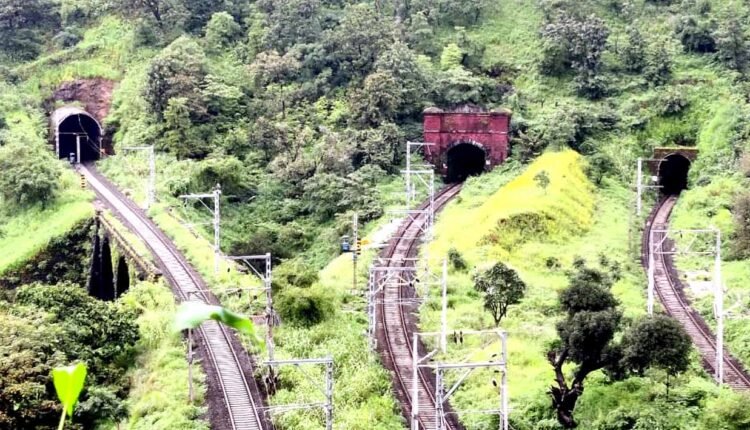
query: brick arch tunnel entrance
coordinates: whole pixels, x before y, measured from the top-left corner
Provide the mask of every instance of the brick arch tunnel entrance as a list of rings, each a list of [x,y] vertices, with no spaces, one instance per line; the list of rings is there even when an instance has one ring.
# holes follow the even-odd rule
[[[102,128],[98,121],[86,111],[75,107],[68,106],[57,109],[52,115],[51,122],[55,138],[55,146],[58,157],[68,159],[75,162],[85,162],[99,159],[101,154]]]
[[[688,175],[691,164],[691,161],[683,155],[678,153],[674,153],[667,156],[660,162],[658,175],[659,179],[659,185],[662,186],[662,193],[666,195],[675,195],[688,188]]]
[[[447,152],[447,172],[446,181],[451,183],[464,181],[470,176],[478,175],[484,172],[485,168],[487,155],[485,149],[479,145],[474,143],[458,143],[450,148]]]

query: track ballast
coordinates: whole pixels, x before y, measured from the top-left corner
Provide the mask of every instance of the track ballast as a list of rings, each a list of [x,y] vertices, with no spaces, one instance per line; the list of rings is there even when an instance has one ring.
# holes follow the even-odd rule
[[[386,282],[376,298],[378,319],[377,326],[378,349],[385,365],[393,374],[393,385],[404,415],[408,422],[411,418],[413,373],[412,362],[412,337],[417,328],[416,313],[417,305],[405,304],[408,300],[416,297],[415,288],[402,286],[397,282]],[[402,260],[416,257],[421,239],[421,231],[428,221],[426,213],[411,218],[407,217],[392,240],[380,255],[389,267],[409,267],[414,265],[414,260]],[[433,373],[427,369],[419,369],[419,405],[418,418],[420,430],[432,430],[437,428],[435,401],[435,378]],[[435,197],[434,208],[436,212],[443,208],[461,190],[461,183],[444,187]],[[443,429],[456,430],[463,429],[455,415],[446,407],[449,418],[443,424]],[[420,355],[425,354],[425,347],[419,342]],[[427,207],[427,202],[421,208]]]
[[[209,391],[213,388],[222,395],[226,414],[221,421],[227,424],[212,423],[212,428],[220,427],[235,430],[265,430],[271,428],[261,414],[262,396],[254,379],[245,375],[242,359],[246,360],[246,366],[251,366],[250,360],[233,334],[216,321],[207,321],[196,331],[205,349],[205,353],[210,362],[203,364],[209,376]],[[78,169],[98,196],[134,234],[140,237],[150,249],[157,260],[160,268],[180,301],[196,301],[212,304],[218,304],[217,300],[205,287],[205,283],[197,272],[188,264],[186,259],[176,247],[145,214],[141,209],[118,191],[116,187],[98,173],[93,165],[81,165]],[[210,387],[212,380],[219,386]]]
[[[684,288],[675,268],[672,259],[660,253],[654,253],[654,285],[656,294],[664,308],[666,313],[677,320],[684,328],[701,355],[704,368],[710,373],[714,375],[717,352],[715,337],[703,318],[691,306],[684,294]],[[652,212],[647,222],[643,235],[642,262],[643,266],[647,269],[648,262],[649,242],[652,230],[667,230],[669,223],[669,218],[677,200],[677,196],[668,196],[660,201]],[[742,391],[750,390],[750,378],[740,363],[724,351],[724,382],[735,390]],[[663,239],[663,233],[654,232],[654,240],[657,242]],[[668,240],[664,246],[671,246]]]

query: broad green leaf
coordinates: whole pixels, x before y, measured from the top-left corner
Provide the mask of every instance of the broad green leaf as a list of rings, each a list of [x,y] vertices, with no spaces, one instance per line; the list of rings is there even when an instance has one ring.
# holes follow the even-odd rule
[[[181,304],[177,311],[175,319],[175,329],[179,331],[196,328],[205,321],[211,319],[222,323],[250,336],[255,344],[262,347],[262,342],[256,334],[254,323],[248,317],[238,314],[220,306],[210,305],[198,302],[189,301]]]
[[[52,372],[54,386],[58,397],[60,401],[63,405],[64,409],[68,416],[72,417],[74,409],[84,385],[87,372],[86,364],[81,363],[71,366],[54,368]]]

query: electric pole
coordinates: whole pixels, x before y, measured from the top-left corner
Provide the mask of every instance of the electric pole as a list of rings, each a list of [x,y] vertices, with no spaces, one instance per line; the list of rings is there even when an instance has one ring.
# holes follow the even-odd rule
[[[353,273],[352,283],[354,292],[357,288],[357,266],[358,256],[361,251],[360,243],[358,237],[358,213],[354,212],[352,221],[353,239],[353,244],[354,248],[352,253]]]
[[[201,194],[181,195],[180,198],[184,200],[198,200],[205,206],[212,211],[213,217],[212,223],[214,228],[214,273],[218,275],[219,267],[219,262],[221,253],[220,248],[220,230],[221,226],[220,199],[222,193],[220,184],[216,184],[214,190],[210,193]],[[205,199],[213,199],[213,209],[209,208],[203,201]]]
[[[149,209],[155,202],[156,196],[156,177],[155,154],[154,146],[140,147],[127,147],[123,150],[139,151],[137,150],[147,151],[149,158],[149,176],[147,182],[147,194],[145,206],[145,209]]]

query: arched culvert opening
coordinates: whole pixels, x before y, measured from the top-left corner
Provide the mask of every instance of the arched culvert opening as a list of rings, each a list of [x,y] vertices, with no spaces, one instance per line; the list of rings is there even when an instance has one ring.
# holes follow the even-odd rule
[[[87,112],[75,107],[63,107],[55,111],[52,116],[52,125],[55,136],[56,151],[59,158],[71,159],[76,162],[82,162],[96,160],[100,158],[101,151],[102,129],[97,120]]]
[[[484,171],[486,162],[486,152],[481,146],[470,143],[461,143],[450,148],[447,153],[447,182],[462,182],[470,176],[481,174]]]
[[[666,156],[660,163],[659,168],[659,179],[663,194],[668,195],[673,195],[678,194],[683,190],[687,189],[688,183],[688,175],[691,163],[689,159],[682,155],[677,153]]]

